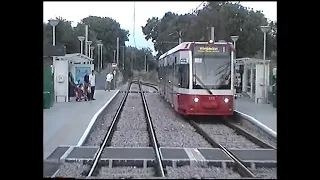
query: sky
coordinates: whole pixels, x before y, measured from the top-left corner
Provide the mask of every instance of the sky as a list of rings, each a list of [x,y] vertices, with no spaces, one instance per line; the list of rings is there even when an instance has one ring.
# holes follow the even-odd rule
[[[153,43],[150,41],[146,41],[142,32],[141,27],[146,25],[147,18],[156,17],[162,18],[165,13],[169,11],[180,14],[188,13],[197,8],[203,1],[188,1],[184,2],[182,1],[176,2],[172,1],[162,2],[155,1],[149,2],[135,2],[135,19],[134,16],[134,1],[108,2],[92,2],[94,1],[87,2],[63,1],[51,2],[43,2],[43,21],[48,23],[48,20],[59,16],[73,22],[72,25],[76,26],[79,21],[84,18],[90,16],[111,17],[120,23],[122,29],[129,30],[130,35],[129,40],[126,45],[134,46],[133,33],[133,29],[135,29],[136,48],[149,47],[153,50]],[[268,1],[252,2],[246,1],[248,2],[239,2],[244,6],[252,8],[255,10],[262,10],[265,15],[268,19],[273,21],[277,20],[277,1]]]

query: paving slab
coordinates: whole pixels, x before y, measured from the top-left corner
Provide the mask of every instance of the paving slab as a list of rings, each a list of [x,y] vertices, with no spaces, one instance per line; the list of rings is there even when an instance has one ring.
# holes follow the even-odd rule
[[[254,118],[260,122],[274,131],[277,132],[277,109],[272,107],[272,104],[260,104],[254,103],[254,101],[249,98],[245,97],[239,97],[235,102],[235,109],[240,112],[248,115]]]
[[[272,161],[277,162],[277,150],[271,149],[253,149],[249,150],[241,149],[229,149],[236,157],[245,162],[252,161],[250,162],[265,161],[269,162]]]
[[[118,90],[113,90],[109,92],[102,90],[97,90],[95,93],[95,101],[88,101],[76,102],[76,101],[64,103],[55,103],[54,106],[49,109],[43,109],[43,124],[44,136],[43,140],[44,152],[44,159],[46,159],[58,146],[63,145],[76,145],[82,136],[90,122],[97,112],[113,97],[114,97]]]

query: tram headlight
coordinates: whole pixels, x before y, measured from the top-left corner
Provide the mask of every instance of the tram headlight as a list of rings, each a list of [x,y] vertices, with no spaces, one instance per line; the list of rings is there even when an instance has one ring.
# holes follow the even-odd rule
[[[199,98],[195,97],[197,98],[194,98],[194,102],[197,102],[195,103],[199,102]]]
[[[228,103],[229,101],[228,97],[227,99],[226,97],[224,100],[225,103]]]

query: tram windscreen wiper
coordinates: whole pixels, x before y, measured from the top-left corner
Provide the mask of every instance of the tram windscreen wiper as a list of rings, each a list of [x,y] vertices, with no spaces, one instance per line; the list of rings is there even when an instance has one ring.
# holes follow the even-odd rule
[[[213,94],[207,86],[206,88],[206,85],[202,82],[200,78],[195,75],[194,76],[198,81],[201,85],[202,88],[207,90],[207,91],[211,96]]]

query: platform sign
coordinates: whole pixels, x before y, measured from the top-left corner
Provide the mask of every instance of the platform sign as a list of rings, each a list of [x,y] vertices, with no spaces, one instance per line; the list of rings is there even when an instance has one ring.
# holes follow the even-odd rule
[[[117,63],[112,63],[112,67],[115,68],[117,67]]]

